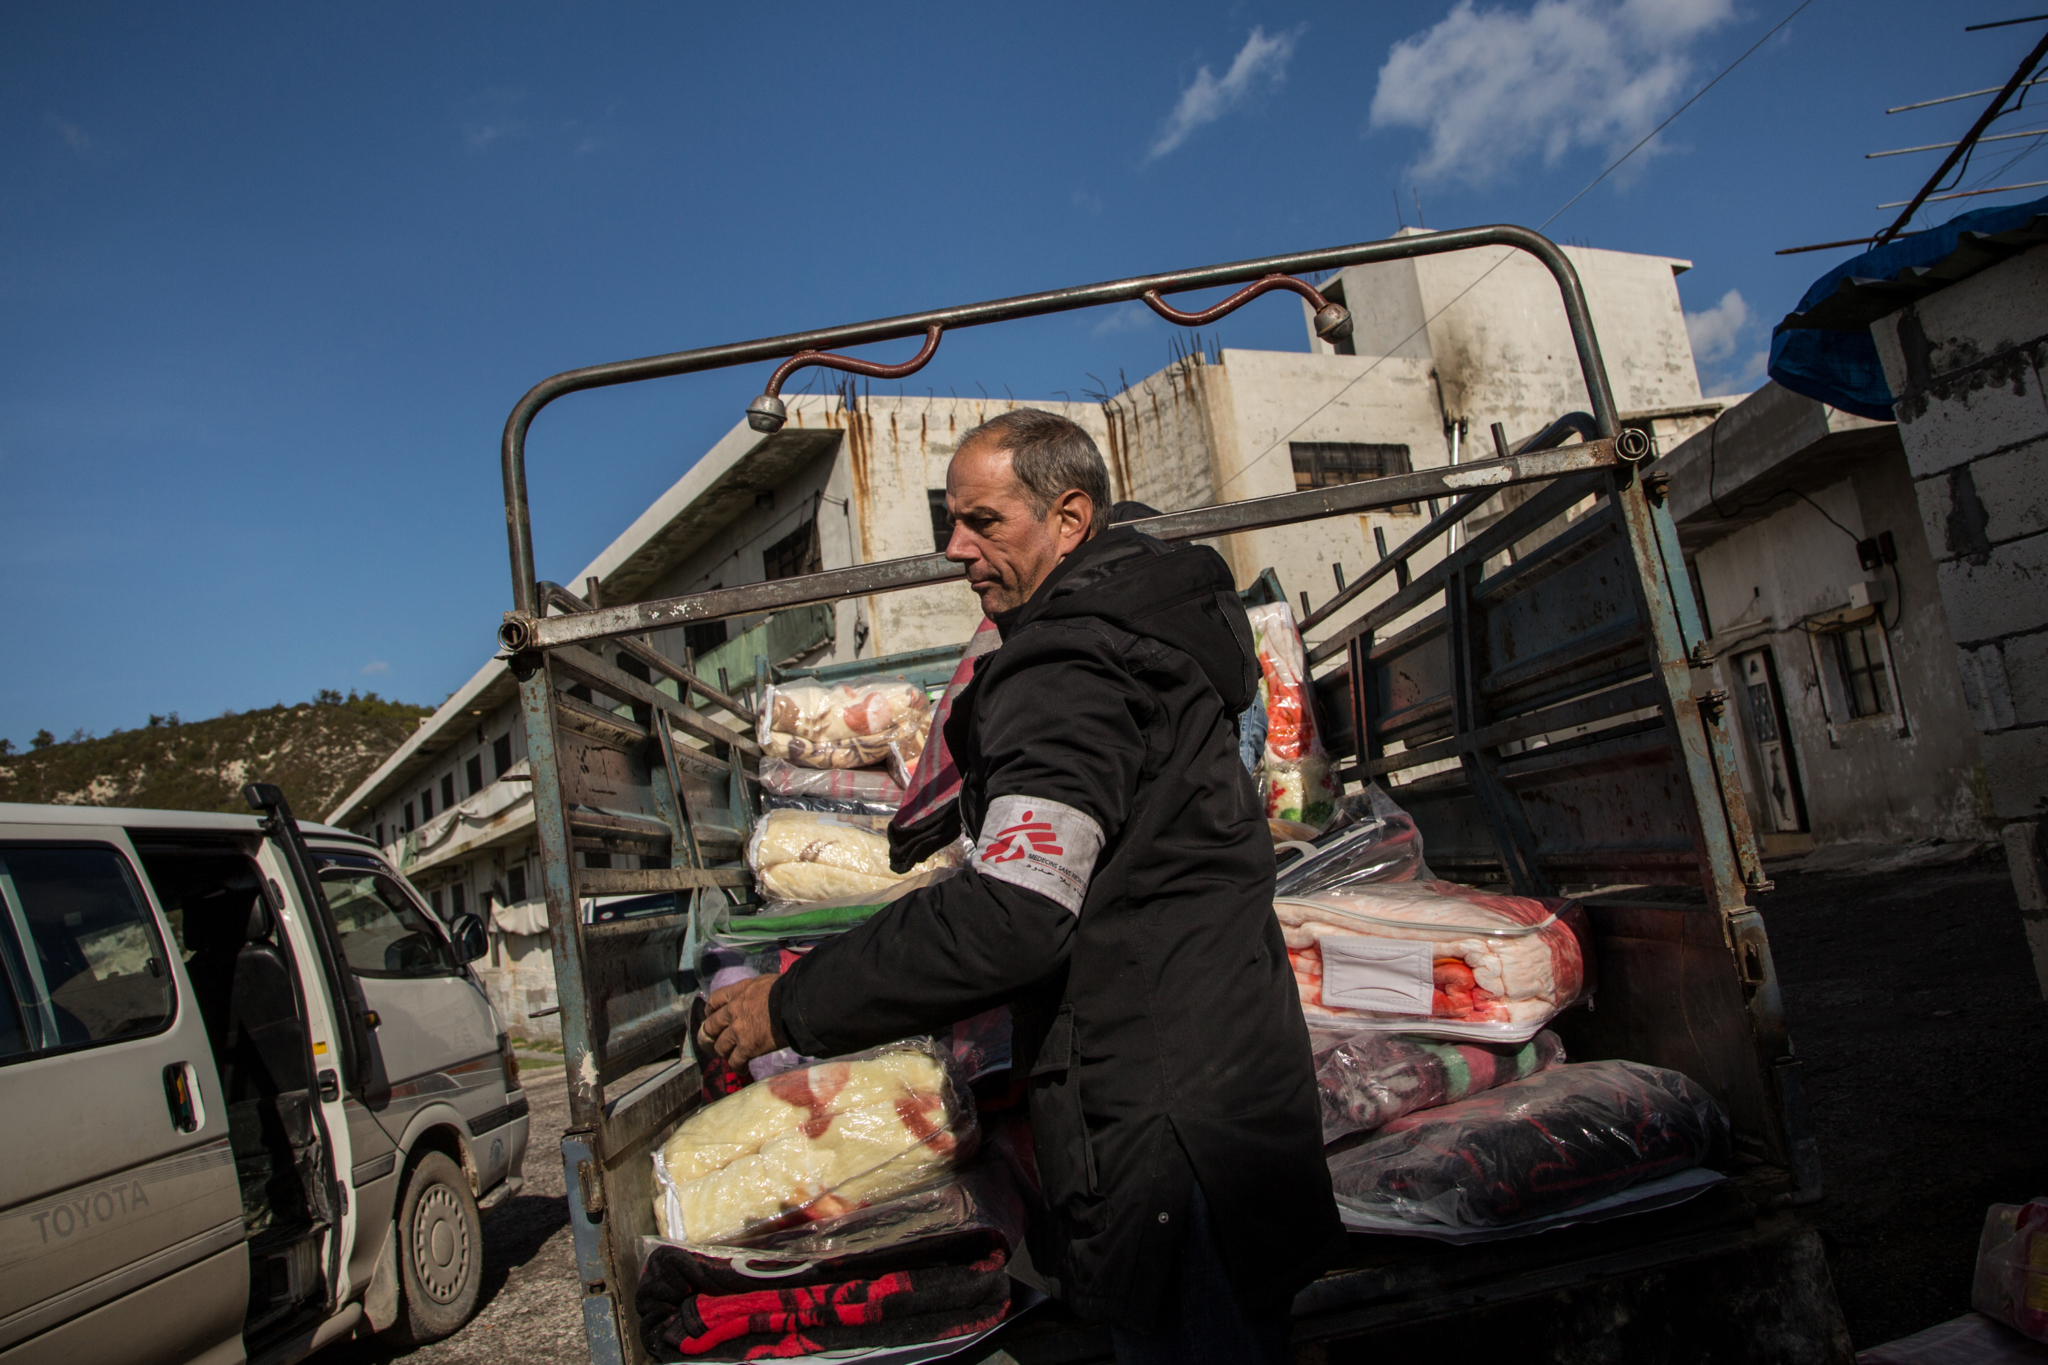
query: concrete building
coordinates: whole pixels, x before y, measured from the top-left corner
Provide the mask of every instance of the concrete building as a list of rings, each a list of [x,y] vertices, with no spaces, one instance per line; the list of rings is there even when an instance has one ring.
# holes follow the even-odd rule
[[[1897,426],[1844,413],[1770,383],[1655,465],[1670,481],[1669,502],[1707,629],[1716,687],[1727,694],[1752,822],[1767,856],[1808,852],[1818,845],[1861,843],[1897,846],[1924,840],[1982,840],[1994,832],[1976,734],[1956,684],[1948,621]]]
[[[1225,351],[1187,356],[1103,403],[1030,402],[1073,418],[1095,437],[1109,464],[1114,495],[1171,511],[1492,456],[1491,422],[1517,442],[1587,402],[1554,282],[1519,254],[1481,252],[1342,271],[1325,288],[1357,302],[1355,334],[1343,354],[1313,342],[1301,352]],[[606,603],[648,599],[923,553],[944,543],[944,470],[962,434],[1012,402],[863,395],[847,390],[788,399],[789,425],[767,438],[739,423],[566,586]],[[444,914],[487,910],[493,945],[482,972],[507,1023],[527,1033],[552,1034],[553,979],[535,850],[522,721],[511,676],[489,661],[327,818],[376,838]],[[757,655],[779,666],[843,662],[965,642],[981,619],[976,598],[956,583],[672,631],[653,642],[681,662],[687,649],[701,677],[751,680]],[[1566,247],[1582,275],[1623,415],[1669,448],[1723,408],[1699,391],[1674,278],[1686,261]],[[1428,512],[1420,506],[1225,539],[1220,545],[1243,586],[1271,566],[1290,592],[1327,599],[1339,565],[1357,572],[1420,528]],[[1391,578],[1368,594],[1372,603],[1397,590]]]

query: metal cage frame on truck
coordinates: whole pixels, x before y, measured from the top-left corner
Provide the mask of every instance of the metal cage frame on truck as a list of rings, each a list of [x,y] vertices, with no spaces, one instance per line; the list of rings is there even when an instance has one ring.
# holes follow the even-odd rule
[[[1129,523],[1158,538],[1183,541],[1423,502],[1433,513],[1423,528],[1306,618],[1320,701],[1357,781],[1431,768],[1395,789],[1440,870],[1538,895],[1595,883],[1692,888],[1688,893],[1592,897],[1599,1007],[1559,1017],[1574,1057],[1620,1056],[1685,1070],[1728,1106],[1737,1136],[1738,1178],[1680,1209],[1486,1247],[1392,1246],[1407,1239],[1353,1237],[1352,1254],[1298,1299],[1296,1337],[1331,1358],[1419,1323],[1502,1323],[1501,1313],[1550,1313],[1575,1333],[1623,1329],[1587,1305],[1679,1270],[1725,1289],[1689,1328],[1683,1310],[1670,1320],[1697,1352],[1732,1329],[1771,1345],[1716,1359],[1841,1360],[1847,1344],[1815,1235],[1788,1209],[1819,1197],[1819,1172],[1764,930],[1746,892],[1766,886],[1717,692],[1695,692],[1694,670],[1710,662],[1646,432],[1621,428],[1584,295],[1572,264],[1553,242],[1525,228],[1492,225],[1183,270],[568,371],[539,383],[516,404],[503,431],[502,462],[514,601],[499,630],[525,714],[570,1100],[563,1153],[589,1349],[600,1365],[645,1360],[633,1307],[641,1236],[652,1232],[650,1151],[700,1099],[689,1039],[694,976],[679,967],[719,907],[738,904],[747,880],[737,854],[752,818],[753,713],[732,686],[699,678],[647,638],[695,623],[954,581],[964,570],[936,553],[649,601],[603,604],[535,579],[524,443],[538,411],[571,392],[761,362],[780,365],[747,416],[766,444],[781,439],[780,381],[803,364],[883,376],[913,372],[953,330],[1140,299],[1175,322],[1206,321],[1276,287],[1310,299],[1319,335],[1340,335],[1349,321],[1295,274],[1492,246],[1532,254],[1555,278],[1590,405],[1490,459],[1178,512]],[[1106,1357],[1107,1334],[1041,1321],[1004,1339],[1021,1361]],[[675,891],[676,911],[586,925],[579,897]],[[923,336],[920,354],[897,367],[832,355],[823,348]],[[1248,287],[1200,314],[1173,310],[1162,295],[1238,283]],[[1453,537],[1502,490],[1536,485],[1528,497],[1461,541]],[[642,868],[577,866],[577,853],[644,856]],[[1443,557],[1410,576],[1411,562],[1442,539]],[[1395,593],[1368,607],[1364,594],[1392,574]]]

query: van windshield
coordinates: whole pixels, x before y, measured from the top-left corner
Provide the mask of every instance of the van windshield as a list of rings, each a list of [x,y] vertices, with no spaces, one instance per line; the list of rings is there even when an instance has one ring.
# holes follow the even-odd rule
[[[388,875],[365,867],[329,864],[320,873],[323,890],[332,910],[348,966],[362,977],[418,977],[456,974],[458,970],[448,946],[425,915]]]

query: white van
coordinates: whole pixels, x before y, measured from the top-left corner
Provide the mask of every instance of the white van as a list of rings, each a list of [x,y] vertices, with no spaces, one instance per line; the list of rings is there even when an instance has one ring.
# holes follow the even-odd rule
[[[474,1311],[481,1272],[480,1212],[519,1189],[529,1120],[510,1046],[468,964],[485,951],[482,925],[471,915],[444,927],[368,841],[340,830],[295,824],[277,788],[257,783],[246,792],[259,817],[0,803],[0,1249],[0,1362],[10,1365],[256,1361],[284,1365],[356,1332],[385,1331],[412,1343],[449,1335]]]

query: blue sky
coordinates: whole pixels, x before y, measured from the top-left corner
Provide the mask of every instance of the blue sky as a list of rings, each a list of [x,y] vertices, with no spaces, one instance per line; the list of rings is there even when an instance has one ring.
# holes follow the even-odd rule
[[[0,735],[103,733],[173,709],[190,719],[353,687],[437,703],[486,657],[509,593],[495,448],[507,408],[533,381],[571,366],[1140,272],[1381,237],[1418,212],[1431,227],[1540,221],[1789,11],[1796,0],[1511,0],[1503,5],[1186,3],[1122,6],[581,6],[13,5],[0,18],[0,551],[12,592]],[[1815,4],[1548,231],[1557,238],[1694,259],[1681,284],[1710,392],[1752,387],[1770,326],[1843,251],[1774,258],[1774,248],[1872,232],[1933,168],[1939,153],[1865,161],[1865,152],[1955,138],[1982,101],[1886,117],[1885,107],[2002,83],[2040,26],[1965,35],[1962,25],[2030,12],[2007,2]],[[739,416],[762,376],[729,372],[572,397],[542,415],[529,446],[541,575],[572,575]],[[1134,380],[1165,363],[1170,330],[1150,320],[1073,315],[953,337],[917,386],[1074,397],[1122,371]],[[1301,350],[1299,311],[1279,303],[1248,308],[1218,329],[1227,345]],[[1983,184],[2048,178],[2038,156]],[[1962,201],[1936,215],[2035,196],[2038,191]],[[1977,164],[1992,173],[2028,141]]]

